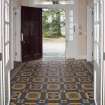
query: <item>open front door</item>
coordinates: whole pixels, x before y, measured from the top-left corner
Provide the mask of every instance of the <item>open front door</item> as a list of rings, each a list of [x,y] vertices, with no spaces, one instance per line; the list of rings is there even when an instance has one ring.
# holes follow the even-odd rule
[[[22,53],[22,61],[27,61],[41,58],[42,56],[42,9],[40,8],[24,7],[22,7],[21,14],[21,37]]]

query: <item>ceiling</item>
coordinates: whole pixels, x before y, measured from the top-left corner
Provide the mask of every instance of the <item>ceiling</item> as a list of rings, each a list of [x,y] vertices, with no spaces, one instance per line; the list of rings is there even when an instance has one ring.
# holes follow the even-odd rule
[[[31,4],[29,3],[36,4],[72,4],[74,0],[17,0],[18,2],[22,4],[26,3]]]

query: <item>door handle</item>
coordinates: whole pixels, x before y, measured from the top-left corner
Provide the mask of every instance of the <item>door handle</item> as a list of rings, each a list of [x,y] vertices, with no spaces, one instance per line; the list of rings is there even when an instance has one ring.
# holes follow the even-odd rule
[[[21,33],[21,41],[23,41],[23,33]]]
[[[2,59],[2,53],[0,53],[0,62]]]

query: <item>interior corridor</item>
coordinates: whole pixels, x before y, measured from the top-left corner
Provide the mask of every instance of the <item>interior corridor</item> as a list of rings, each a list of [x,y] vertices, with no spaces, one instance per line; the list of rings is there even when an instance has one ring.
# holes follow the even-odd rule
[[[18,71],[16,75],[12,74],[14,73],[11,73],[12,77],[14,75],[14,77],[11,78],[11,104],[9,105],[94,105],[93,84],[93,72],[92,74],[93,69],[91,67],[89,70],[88,65],[88,63],[84,60],[74,60],[76,59],[66,60],[66,61],[62,59],[50,59],[44,60],[46,59],[42,60],[32,61],[26,63],[20,64],[22,65],[18,67],[13,71]]]
[[[0,105],[105,105],[105,44],[105,0],[0,0],[0,61]],[[52,44],[56,50],[44,49],[43,42],[43,32],[42,34],[43,29],[42,25],[43,25],[42,17],[43,9],[47,9],[56,10],[60,9],[64,10],[65,14],[65,45],[61,48],[66,50],[62,54],[58,54],[58,50],[62,47],[56,44]],[[43,54],[48,55],[48,57],[44,57]],[[19,63],[20,64],[15,66],[15,63]],[[47,47],[50,48],[49,42],[48,45]],[[43,51],[48,52],[47,54]],[[56,56],[54,57],[50,57],[49,56]],[[56,30],[58,30],[55,26]]]

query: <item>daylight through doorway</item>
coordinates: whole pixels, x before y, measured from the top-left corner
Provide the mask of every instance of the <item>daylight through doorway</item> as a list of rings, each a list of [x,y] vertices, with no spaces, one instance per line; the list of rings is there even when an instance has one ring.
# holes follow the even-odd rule
[[[55,57],[59,58],[57,57],[64,58],[65,56],[65,14],[64,10],[61,9],[57,10],[47,9],[43,9],[42,15],[43,23],[42,21],[43,25],[42,23],[43,31],[42,30],[43,34],[43,55],[44,59],[46,57]]]

